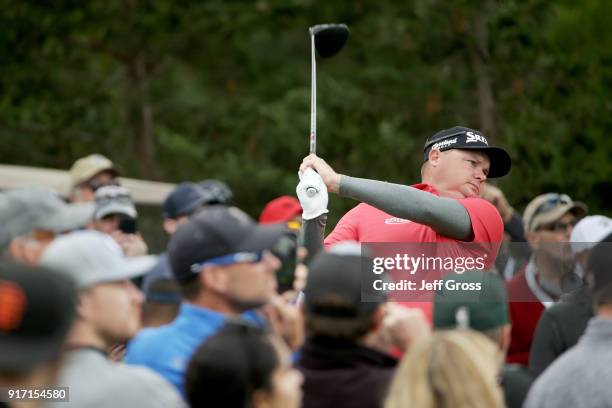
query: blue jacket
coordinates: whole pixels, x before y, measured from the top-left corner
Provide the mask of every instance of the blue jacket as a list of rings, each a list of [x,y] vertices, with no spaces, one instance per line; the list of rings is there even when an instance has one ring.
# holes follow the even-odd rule
[[[124,360],[128,364],[147,366],[157,372],[177,388],[181,395],[185,396],[184,383],[184,378],[189,361],[196,350],[203,341],[220,329],[227,320],[227,316],[214,311],[189,304],[182,303],[177,317],[172,323],[160,327],[143,329],[136,337],[129,342]]]

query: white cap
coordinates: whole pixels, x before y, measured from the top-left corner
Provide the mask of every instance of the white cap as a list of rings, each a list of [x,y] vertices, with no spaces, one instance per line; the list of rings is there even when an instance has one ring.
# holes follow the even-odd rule
[[[128,258],[124,256],[120,247],[109,235],[91,230],[78,231],[58,237],[44,251],[41,261],[42,265],[66,274],[73,278],[79,288],[84,288],[101,283],[120,281],[143,275],[151,269],[157,261],[157,256],[132,257]]]
[[[574,255],[584,251],[591,249],[605,238],[612,233],[612,219],[601,215],[594,215],[592,216],[587,216],[578,222],[573,229],[570,239],[570,244]]]

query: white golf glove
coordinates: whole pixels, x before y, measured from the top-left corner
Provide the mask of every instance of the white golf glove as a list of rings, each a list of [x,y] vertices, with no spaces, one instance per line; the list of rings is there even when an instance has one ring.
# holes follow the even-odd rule
[[[311,168],[308,168],[299,176],[300,180],[296,188],[296,192],[303,210],[302,217],[305,220],[310,220],[328,212],[327,206],[328,204],[328,192],[325,183],[319,174]]]

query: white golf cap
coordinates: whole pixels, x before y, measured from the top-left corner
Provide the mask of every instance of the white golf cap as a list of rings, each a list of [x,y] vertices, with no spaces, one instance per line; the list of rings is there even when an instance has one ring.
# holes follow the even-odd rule
[[[108,235],[92,230],[75,232],[58,237],[44,251],[41,261],[42,265],[66,274],[73,278],[79,288],[86,288],[101,283],[120,281],[143,275],[151,269],[157,261],[157,256],[125,257],[119,245]]]
[[[584,251],[591,249],[605,238],[612,233],[612,219],[601,215],[586,216],[576,224],[570,236],[570,244],[574,255]]]

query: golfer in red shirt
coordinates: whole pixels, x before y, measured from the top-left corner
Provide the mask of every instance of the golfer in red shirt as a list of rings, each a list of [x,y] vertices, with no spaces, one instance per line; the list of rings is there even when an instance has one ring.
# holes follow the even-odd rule
[[[496,208],[481,197],[486,179],[504,176],[510,170],[511,160],[507,152],[499,147],[490,146],[482,133],[469,128],[456,126],[436,133],[424,143],[424,162],[421,168],[422,183],[409,186],[347,176],[336,173],[324,160],[314,155],[306,156],[300,167],[300,181],[297,191],[303,210],[303,231],[308,249],[312,253],[321,249],[327,210],[327,191],[355,199],[362,202],[345,214],[325,240],[325,246],[341,241],[350,240],[366,243],[384,242],[433,243],[473,242],[492,245],[486,267],[493,265],[503,234],[503,222]]]

